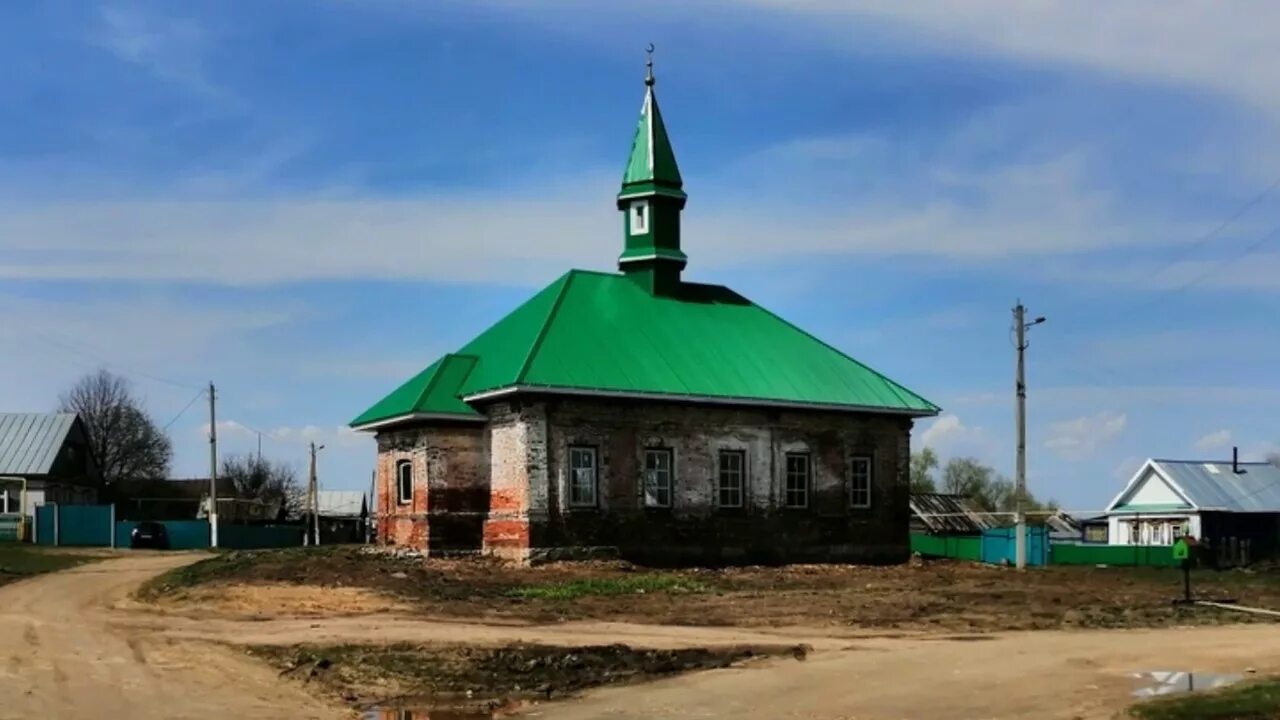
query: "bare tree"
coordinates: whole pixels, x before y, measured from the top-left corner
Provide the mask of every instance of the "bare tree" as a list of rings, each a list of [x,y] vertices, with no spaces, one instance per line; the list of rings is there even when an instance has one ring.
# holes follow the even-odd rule
[[[278,502],[284,516],[293,516],[301,512],[305,501],[303,488],[293,468],[286,464],[273,462],[254,455],[224,457],[219,474],[234,486],[235,498],[260,501],[267,504]]]
[[[106,484],[112,485],[129,480],[165,478],[173,452],[170,441],[143,409],[141,401],[134,396],[127,380],[104,369],[82,377],[60,400],[59,411],[77,413],[85,424],[91,451]]]

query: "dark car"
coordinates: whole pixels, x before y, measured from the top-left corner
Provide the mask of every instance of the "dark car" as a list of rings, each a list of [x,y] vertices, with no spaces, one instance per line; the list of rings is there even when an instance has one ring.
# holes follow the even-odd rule
[[[141,522],[131,531],[130,542],[130,547],[134,549],[146,548],[159,549],[169,549],[169,540],[165,526],[158,522]]]

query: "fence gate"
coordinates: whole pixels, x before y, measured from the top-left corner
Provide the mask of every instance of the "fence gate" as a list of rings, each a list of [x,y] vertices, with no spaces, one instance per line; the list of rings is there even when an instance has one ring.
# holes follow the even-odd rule
[[[982,537],[982,562],[994,564],[1008,564],[1012,565],[1016,563],[1016,528],[997,528],[984,531]],[[1049,544],[1046,529],[1042,527],[1026,527],[1026,562],[1030,566],[1048,565]]]

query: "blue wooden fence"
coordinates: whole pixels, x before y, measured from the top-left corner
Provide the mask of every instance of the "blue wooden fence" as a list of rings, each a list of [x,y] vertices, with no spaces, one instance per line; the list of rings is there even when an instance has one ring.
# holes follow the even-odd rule
[[[35,540],[40,545],[87,546],[129,548],[132,530],[138,525],[137,521],[115,521],[111,505],[48,505],[37,506],[35,520]],[[300,526],[270,525],[238,525],[219,523],[219,547],[234,549],[251,549],[301,546],[304,529]],[[207,520],[164,520],[171,550],[205,549],[210,547],[210,527]]]

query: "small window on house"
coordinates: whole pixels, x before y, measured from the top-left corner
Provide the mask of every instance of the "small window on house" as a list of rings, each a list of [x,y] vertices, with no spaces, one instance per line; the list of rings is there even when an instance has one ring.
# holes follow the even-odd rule
[[[645,450],[644,496],[645,505],[649,507],[670,507],[672,503],[672,477],[673,455],[671,449],[662,449],[651,448]]]
[[[0,513],[11,514],[19,513],[21,510],[19,506],[20,500],[20,493],[16,491],[6,490],[0,490]]]
[[[571,447],[569,451],[570,461],[570,484],[569,493],[570,505],[574,507],[594,507],[597,503],[597,456],[595,448],[587,447]]]
[[[745,452],[740,450],[721,450],[719,454],[718,467],[718,503],[720,507],[734,508],[743,506],[744,502],[745,458]]]
[[[631,220],[630,229],[631,234],[642,234],[648,232],[649,215],[648,210],[649,205],[647,201],[637,201],[632,203],[630,216]]]
[[[412,462],[408,460],[402,460],[397,463],[396,467],[398,491],[398,502],[401,504],[407,504],[411,502],[413,498],[413,475]]]
[[[872,472],[872,461],[870,457],[864,456],[851,457],[850,470],[850,500],[853,508],[869,508],[871,504]]]
[[[787,453],[785,459],[785,468],[784,503],[787,508],[807,508],[811,473],[810,455],[806,453]]]

